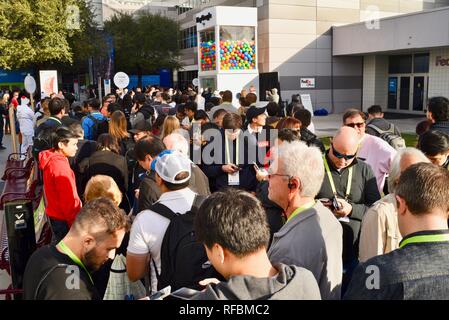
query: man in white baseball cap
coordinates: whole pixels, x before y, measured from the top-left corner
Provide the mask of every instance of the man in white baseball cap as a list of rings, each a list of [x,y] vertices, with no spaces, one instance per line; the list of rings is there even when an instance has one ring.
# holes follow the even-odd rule
[[[149,209],[141,211],[136,217],[131,228],[130,238],[127,251],[127,270],[128,276],[131,281],[136,281],[144,277],[149,257],[155,261],[151,263],[151,288],[154,292],[157,288],[157,281],[156,274],[154,269],[156,264],[157,274],[161,274],[161,249],[162,241],[169,223],[169,219],[154,211]],[[183,214],[192,209],[196,194],[188,188],[189,182],[191,175],[191,161],[180,153],[176,151],[166,150],[160,153],[151,163],[151,169],[156,172],[156,182],[162,193],[156,204],[161,204],[167,207],[172,211],[179,214]]]

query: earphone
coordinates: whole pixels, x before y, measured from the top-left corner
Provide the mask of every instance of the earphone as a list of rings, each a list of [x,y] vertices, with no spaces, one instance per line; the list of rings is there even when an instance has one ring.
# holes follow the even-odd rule
[[[291,189],[294,187],[293,183],[291,181],[292,178],[290,178],[288,184],[288,188]]]

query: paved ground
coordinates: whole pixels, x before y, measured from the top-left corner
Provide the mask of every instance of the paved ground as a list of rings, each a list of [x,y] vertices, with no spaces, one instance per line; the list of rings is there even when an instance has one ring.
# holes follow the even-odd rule
[[[11,135],[5,135],[3,139],[3,145],[8,148],[5,150],[0,150],[0,176],[2,176],[4,172],[6,161],[10,153],[12,153],[11,140]],[[0,269],[0,289],[6,289],[12,281],[6,271]],[[4,221],[4,215],[3,211],[0,211],[0,229],[1,231]],[[4,185],[4,181],[0,179],[0,192],[2,192]],[[5,296],[0,295],[0,300],[4,300]]]
[[[331,114],[327,116],[316,116],[312,118],[314,124],[316,129],[316,133],[319,137],[332,136],[340,127],[342,123],[342,114]],[[425,116],[417,118],[393,119],[387,119],[399,128],[402,133],[415,133],[416,126],[420,121],[425,120]]]

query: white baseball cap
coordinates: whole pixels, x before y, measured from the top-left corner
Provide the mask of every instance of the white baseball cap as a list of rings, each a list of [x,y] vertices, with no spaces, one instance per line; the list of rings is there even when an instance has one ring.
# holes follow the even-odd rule
[[[165,150],[154,159],[151,164],[151,169],[155,171],[160,176],[163,181],[168,182],[174,184],[182,184],[186,182],[190,179],[191,175],[191,161],[179,152],[170,150]],[[188,176],[181,180],[175,180],[176,176],[183,172],[187,172]]]

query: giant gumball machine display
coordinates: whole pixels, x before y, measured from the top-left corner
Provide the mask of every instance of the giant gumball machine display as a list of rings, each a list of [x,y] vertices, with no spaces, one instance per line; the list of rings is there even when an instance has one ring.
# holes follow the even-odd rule
[[[249,89],[250,86],[254,86],[258,92],[259,82],[257,63],[257,8],[235,7],[216,6],[211,8],[206,9],[196,15],[196,20],[198,36],[198,58],[199,70],[198,75],[200,88],[205,89],[222,91],[230,89],[233,93],[233,103],[238,108],[238,102],[237,95],[244,88]]]

